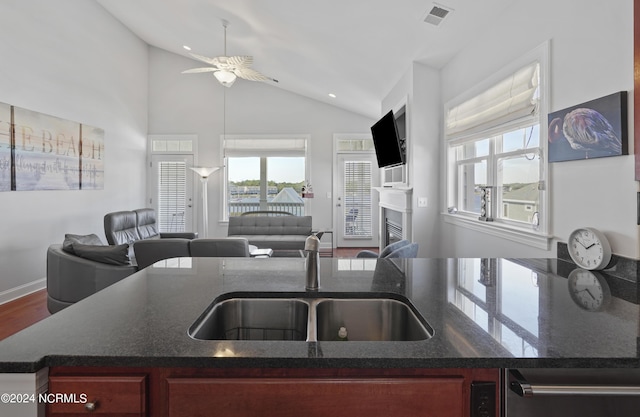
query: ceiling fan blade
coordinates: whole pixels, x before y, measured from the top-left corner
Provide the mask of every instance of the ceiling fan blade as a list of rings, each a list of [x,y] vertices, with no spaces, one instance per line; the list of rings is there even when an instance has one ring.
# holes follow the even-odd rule
[[[234,66],[236,68],[246,67],[250,67],[253,63],[253,57],[251,56],[229,56],[231,57],[226,57],[227,59],[227,63]]]
[[[185,74],[192,73],[196,73],[213,72],[218,70],[217,68],[213,67],[204,67],[202,68],[197,68],[186,70],[181,73]]]
[[[257,71],[250,68],[238,68],[233,71],[238,77],[248,80],[253,81],[267,81],[278,82],[278,80],[268,77],[264,75]]]
[[[191,56],[203,62],[207,63],[211,65],[216,65],[216,61],[217,57],[215,58],[210,58],[196,54],[192,53],[190,53]]]

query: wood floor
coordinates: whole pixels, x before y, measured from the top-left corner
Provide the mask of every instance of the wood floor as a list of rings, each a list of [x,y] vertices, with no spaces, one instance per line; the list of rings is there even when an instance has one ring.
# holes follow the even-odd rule
[[[46,289],[44,289],[33,293],[1,305],[0,306],[0,340],[5,338],[45,318],[50,316],[46,303],[47,297]]]
[[[0,305],[0,340],[4,339],[17,332],[49,316],[50,316],[46,304],[47,297],[46,288],[15,300]],[[360,250],[367,249],[377,251],[377,248],[336,248],[334,251],[334,257],[347,258],[355,257]]]

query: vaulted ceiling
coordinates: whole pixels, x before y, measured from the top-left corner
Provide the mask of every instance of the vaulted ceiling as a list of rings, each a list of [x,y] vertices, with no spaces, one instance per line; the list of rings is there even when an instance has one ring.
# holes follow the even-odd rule
[[[428,0],[233,0],[96,0],[111,14],[148,44],[181,55],[190,56],[183,46],[188,45],[193,53],[211,57],[224,54],[224,35],[222,19],[229,21],[227,32],[227,55],[250,55],[254,57],[252,68],[278,80],[277,87],[374,118],[379,117],[381,101],[414,61],[436,68],[441,68],[476,36],[488,27],[514,0],[444,0],[440,4]],[[434,6],[450,11],[438,26],[426,23],[425,19]],[[195,60],[194,67],[203,65]]]

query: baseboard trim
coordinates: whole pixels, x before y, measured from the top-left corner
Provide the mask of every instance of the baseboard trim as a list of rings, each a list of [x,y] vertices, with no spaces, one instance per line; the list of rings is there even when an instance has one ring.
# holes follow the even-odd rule
[[[1,305],[19,298],[32,293],[46,288],[46,277],[17,287],[15,287],[10,289],[2,292],[0,292],[0,305]]]

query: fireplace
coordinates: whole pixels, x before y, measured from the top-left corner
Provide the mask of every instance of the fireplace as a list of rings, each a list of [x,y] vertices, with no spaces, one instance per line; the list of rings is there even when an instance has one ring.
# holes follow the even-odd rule
[[[380,251],[387,245],[403,239],[412,240],[411,231],[411,214],[412,188],[390,187],[375,188],[380,194],[380,199],[379,203],[380,211]]]
[[[391,209],[383,208],[384,218],[383,217],[384,224],[384,232],[382,236],[382,246],[386,246],[401,240],[404,238],[403,232],[402,217],[402,213]]]

